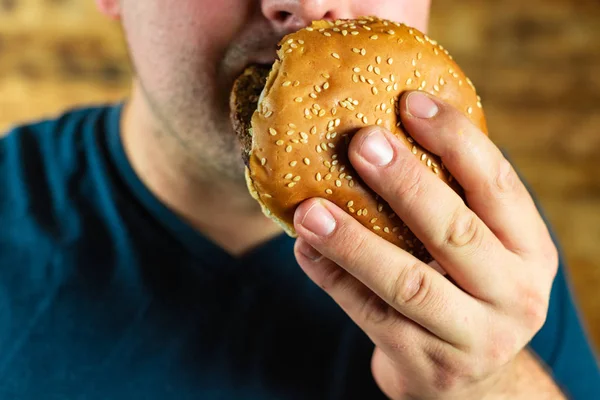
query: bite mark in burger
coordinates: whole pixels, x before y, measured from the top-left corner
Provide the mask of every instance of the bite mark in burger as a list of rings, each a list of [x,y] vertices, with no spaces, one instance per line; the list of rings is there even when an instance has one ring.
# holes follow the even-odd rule
[[[251,66],[235,82],[231,98],[232,122],[240,138],[248,188],[251,194],[259,203],[264,213],[280,225],[292,238],[297,236],[293,226],[294,211],[301,202],[312,197],[326,198],[345,210],[367,228],[426,262],[432,259],[428,251],[384,200],[363,183],[349,162],[347,153],[350,140],[359,129],[371,125],[379,125],[394,133],[430,171],[462,195],[462,190],[435,154],[430,153],[413,140],[403,128],[398,115],[399,98],[406,90],[421,90],[440,98],[458,109],[487,135],[487,128],[481,102],[471,81],[442,46],[418,30],[397,22],[371,17],[365,17],[354,20],[315,21],[310,26],[283,37],[277,52],[278,58],[271,68]]]

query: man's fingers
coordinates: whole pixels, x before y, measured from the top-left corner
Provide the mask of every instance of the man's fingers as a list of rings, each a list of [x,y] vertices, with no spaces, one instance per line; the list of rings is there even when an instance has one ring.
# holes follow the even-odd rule
[[[395,309],[445,341],[452,343],[465,343],[472,333],[476,324],[483,321],[477,317],[482,315],[482,304],[452,284],[441,274],[409,254],[371,232],[350,216],[332,203],[322,199],[311,199],[300,205],[296,211],[294,223],[297,233],[320,253],[348,272]]]
[[[495,144],[460,112],[442,101],[422,92],[411,92],[401,98],[400,113],[404,126],[417,142],[433,153],[440,156],[444,164],[465,190],[469,206],[501,240],[507,248],[518,253],[536,251],[545,227],[530,195],[512,167]],[[411,112],[411,107],[425,109],[430,108],[432,115],[437,108],[435,116],[428,118],[416,117],[417,112]]]
[[[299,264],[310,279],[322,288],[362,330],[366,333],[376,346],[391,353],[397,353],[401,350],[406,358],[419,359],[424,350],[438,348],[448,344],[424,328],[400,313],[351,274],[331,260],[323,256],[304,239],[298,237],[296,241],[294,251]],[[397,346],[400,341],[403,346]]]
[[[398,216],[424,244],[435,259],[462,288],[475,297],[491,302],[495,302],[512,292],[507,278],[513,260],[507,256],[517,257],[510,253],[474,212],[469,209],[458,195],[415,157],[410,150],[389,132],[375,128],[360,131],[354,138],[349,148],[349,156],[353,165],[365,183],[387,201]],[[376,162],[375,157],[386,145],[390,150],[384,151],[392,155],[386,164]]]

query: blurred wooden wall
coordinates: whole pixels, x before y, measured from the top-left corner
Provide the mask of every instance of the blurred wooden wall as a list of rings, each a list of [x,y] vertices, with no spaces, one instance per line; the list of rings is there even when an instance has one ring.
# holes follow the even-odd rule
[[[600,151],[600,14],[600,2],[596,0],[507,0],[499,1],[467,0],[434,0],[430,34],[447,47],[474,82],[483,98],[492,136],[508,153],[538,197],[561,242],[571,273],[576,296],[596,343],[600,347],[600,175],[595,168]],[[0,0],[0,132],[15,123],[58,113],[69,105],[97,103],[119,100],[128,93],[131,70],[119,25],[106,19],[96,12],[93,0]]]

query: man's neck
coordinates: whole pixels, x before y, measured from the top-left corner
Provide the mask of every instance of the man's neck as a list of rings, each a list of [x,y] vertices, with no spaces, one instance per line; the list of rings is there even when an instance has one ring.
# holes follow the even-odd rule
[[[203,167],[189,158],[181,148],[176,139],[166,134],[162,134],[153,123],[153,119],[144,99],[139,90],[134,89],[130,100],[125,106],[121,123],[121,132],[124,148],[132,167],[140,179],[157,198],[194,228],[231,254],[237,256],[266,241],[282,233],[282,229],[269,219],[262,213],[258,204],[250,195],[243,182],[217,178],[211,171],[197,171]],[[194,171],[190,171],[189,165],[194,165]]]

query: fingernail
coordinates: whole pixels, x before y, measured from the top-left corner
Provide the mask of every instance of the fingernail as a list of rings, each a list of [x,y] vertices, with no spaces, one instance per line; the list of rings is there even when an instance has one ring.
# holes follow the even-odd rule
[[[408,95],[407,100],[407,110],[409,114],[415,117],[420,118],[431,118],[437,114],[439,110],[437,106],[428,96],[423,93],[416,91],[418,92],[412,92]]]
[[[306,213],[301,223],[308,230],[319,236],[326,236],[333,232],[336,225],[336,221],[329,211],[320,203],[316,202]]]
[[[364,140],[360,148],[360,154],[370,163],[379,166],[387,165],[393,159],[393,150],[385,135],[378,129],[374,129]]]
[[[304,242],[303,240],[298,249],[300,253],[311,260],[315,262],[320,260],[322,258],[322,254],[320,253],[313,247],[305,241]]]

